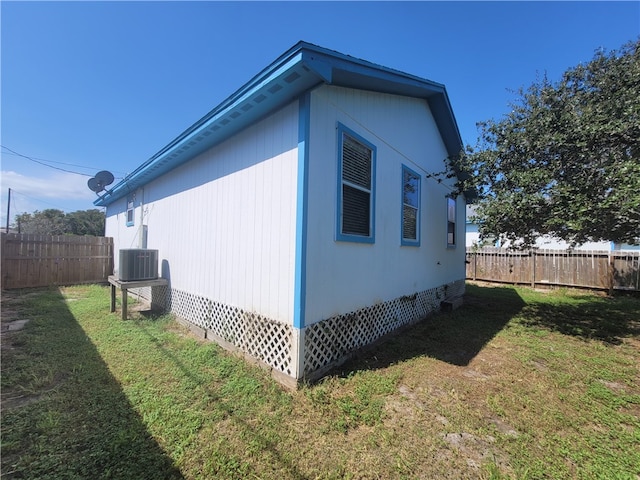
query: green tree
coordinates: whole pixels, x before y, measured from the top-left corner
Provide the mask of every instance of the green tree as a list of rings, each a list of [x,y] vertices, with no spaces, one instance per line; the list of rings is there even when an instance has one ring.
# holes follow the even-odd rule
[[[85,210],[68,213],[65,218],[66,228],[66,233],[77,235],[104,236],[105,230],[105,216],[103,212],[97,209],[93,209],[89,210]]]
[[[626,44],[616,52],[598,51],[590,62],[568,69],[559,81],[552,83],[546,77],[519,91],[519,99],[511,107],[511,111],[499,121],[490,120],[479,124],[480,136],[479,146],[466,152],[457,162],[456,168],[473,174],[460,184],[461,190],[472,188],[478,193],[476,215],[481,237],[498,237],[517,242],[523,247],[532,246],[538,236],[549,234],[575,245],[590,241],[606,240],[637,244],[640,236],[640,40]]]
[[[21,233],[44,235],[61,235],[65,233],[65,213],[57,209],[46,209],[42,211],[36,211],[32,214],[28,213],[21,214],[16,216],[16,222]]]
[[[18,228],[21,233],[44,235],[80,235],[103,236],[105,232],[105,217],[104,213],[97,209],[78,211],[66,214],[62,211],[57,209],[47,209],[42,211],[36,211],[32,213],[24,213],[16,216],[14,226]]]

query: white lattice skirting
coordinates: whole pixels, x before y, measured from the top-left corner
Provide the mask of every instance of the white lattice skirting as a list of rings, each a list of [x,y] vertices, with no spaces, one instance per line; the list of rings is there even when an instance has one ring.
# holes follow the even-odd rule
[[[345,360],[359,349],[374,342],[383,336],[401,327],[418,321],[440,308],[442,301],[463,295],[466,281],[460,280],[452,283],[388,301],[327,319],[306,327],[297,336],[292,325],[280,323],[255,313],[245,311],[240,308],[219,303],[207,298],[176,289],[169,289],[165,287],[149,287],[138,289],[138,295],[150,302],[152,307],[161,307],[205,330],[209,338],[220,339],[290,378],[317,379],[333,366]],[[299,347],[296,342],[304,343]],[[302,365],[295,365],[300,360]]]
[[[304,341],[304,378],[316,379],[333,366],[348,358],[353,352],[372,343],[387,334],[401,327],[419,321],[431,313],[440,309],[441,301],[463,295],[465,290],[465,280],[460,280],[452,283],[374,305],[349,313],[333,317],[305,328]]]

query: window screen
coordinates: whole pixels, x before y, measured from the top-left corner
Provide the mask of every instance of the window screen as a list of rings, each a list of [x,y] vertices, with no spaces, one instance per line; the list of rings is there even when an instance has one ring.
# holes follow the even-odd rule
[[[134,196],[130,194],[127,198],[126,222],[126,226],[130,226],[134,225]]]
[[[455,246],[456,242],[455,234],[456,224],[456,200],[453,198],[447,198],[447,246]]]
[[[346,132],[341,131],[341,141],[340,204],[339,239],[361,241],[371,241],[373,237],[373,181],[374,153],[373,149]],[[349,238],[355,236],[363,239]]]
[[[420,193],[420,176],[408,168],[403,165],[402,172],[402,243],[406,245],[419,245]]]

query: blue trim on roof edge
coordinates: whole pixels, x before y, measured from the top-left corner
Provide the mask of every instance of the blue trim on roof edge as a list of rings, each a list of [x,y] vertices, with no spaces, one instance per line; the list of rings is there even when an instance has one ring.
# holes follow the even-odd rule
[[[450,156],[456,156],[462,149],[462,142],[457,124],[444,85],[308,43],[301,41],[284,53],[243,86],[128,175],[124,179],[93,202],[97,206],[106,206],[130,192],[192,159],[309,91],[320,83],[423,98],[427,100]]]

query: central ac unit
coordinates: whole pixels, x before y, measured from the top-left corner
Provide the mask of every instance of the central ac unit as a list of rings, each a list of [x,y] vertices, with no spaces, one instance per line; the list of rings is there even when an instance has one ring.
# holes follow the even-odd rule
[[[119,271],[118,276],[121,281],[128,281],[151,280],[158,278],[158,250],[144,249],[121,249],[119,252]]]

